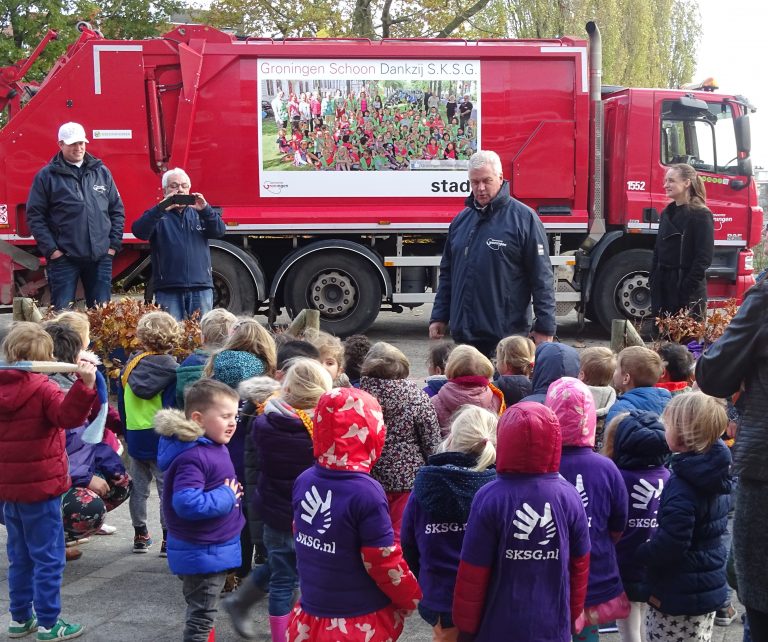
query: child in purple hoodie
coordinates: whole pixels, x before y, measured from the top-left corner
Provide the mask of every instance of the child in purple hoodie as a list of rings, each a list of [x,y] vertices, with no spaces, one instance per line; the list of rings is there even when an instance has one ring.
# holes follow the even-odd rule
[[[401,542],[406,560],[418,579],[424,595],[419,607],[419,613],[434,629],[434,640],[455,639],[458,632],[453,623],[451,615],[455,582],[466,525],[473,497],[481,487],[495,479],[495,451],[497,416],[484,409],[468,405],[462,407],[453,418],[449,436],[418,472],[404,514],[401,535]]]
[[[415,609],[422,595],[415,578],[402,557],[400,546],[395,542],[386,496],[382,487],[369,473],[382,450],[386,433],[381,407],[371,395],[356,388],[337,388],[319,398],[315,415],[313,440],[316,463],[297,478],[293,488],[294,537],[301,592],[300,603],[294,608],[286,640],[320,642],[395,642],[402,632],[404,617]]]
[[[522,402],[509,408],[499,420],[497,434],[497,479],[481,488],[474,497],[463,543],[453,602],[452,620],[465,638],[480,642],[510,640],[530,642],[569,642],[572,632],[583,627],[582,615],[589,566],[590,548],[587,518],[578,493],[558,472],[561,455],[561,436],[557,418],[549,408],[534,402]]]
[[[656,413],[635,410],[617,415],[605,429],[605,442],[602,453],[613,460],[619,469],[631,498],[627,528],[616,545],[619,569],[624,589],[631,604],[630,615],[616,621],[623,642],[642,642],[646,639],[645,622],[646,602],[650,595],[644,583],[645,566],[635,558],[636,551],[644,542],[651,538],[657,527],[657,516],[662,491],[671,473],[663,464],[670,452],[666,441],[665,430]]]
[[[185,397],[185,415],[176,410],[160,410],[155,417],[155,431],[161,435],[158,451],[158,465],[164,472],[163,507],[168,529],[167,549],[169,569],[183,580],[183,592],[187,605],[184,642],[206,642],[213,627],[219,598],[226,579],[227,570],[241,565],[240,534],[245,522],[240,505],[242,493],[226,445],[235,433],[239,398],[236,392],[223,383],[208,379],[200,379],[188,388]]]
[[[561,475],[574,485],[580,496],[589,521],[589,531],[591,546],[589,580],[585,606],[586,628],[572,639],[579,640],[598,640],[598,625],[629,616],[630,605],[623,588],[618,568],[615,544],[627,526],[628,498],[626,487],[617,467],[610,459],[594,452],[596,417],[594,400],[587,385],[574,377],[562,377],[549,385],[545,403],[558,417],[563,436],[563,448],[560,470]]]

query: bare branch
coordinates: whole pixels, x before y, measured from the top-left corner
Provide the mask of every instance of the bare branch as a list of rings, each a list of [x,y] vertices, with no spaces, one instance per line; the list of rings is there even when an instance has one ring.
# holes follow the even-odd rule
[[[478,0],[464,11],[455,16],[440,32],[436,34],[435,38],[447,38],[466,21],[487,6],[490,0]]]

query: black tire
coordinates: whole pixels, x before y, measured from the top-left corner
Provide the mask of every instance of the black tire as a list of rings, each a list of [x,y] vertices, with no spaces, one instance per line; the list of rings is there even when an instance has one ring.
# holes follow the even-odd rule
[[[648,278],[651,269],[653,253],[647,249],[632,249],[615,254],[600,266],[590,302],[597,320],[610,333],[613,319],[628,319],[634,322],[639,322],[650,319],[651,302]]]
[[[252,315],[255,311],[257,294],[256,287],[251,274],[244,264],[235,257],[223,251],[211,247],[211,258],[214,289],[213,296],[213,306],[226,308],[235,315]]]
[[[381,285],[374,268],[369,261],[349,253],[327,251],[310,254],[289,271],[286,277],[283,297],[289,314],[293,317],[303,309],[316,309],[320,311],[321,329],[340,337],[365,332],[377,318],[381,303]]]

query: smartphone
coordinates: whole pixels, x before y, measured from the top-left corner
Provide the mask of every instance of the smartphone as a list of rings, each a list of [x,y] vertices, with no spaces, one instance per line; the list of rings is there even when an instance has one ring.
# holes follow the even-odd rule
[[[194,205],[196,201],[196,197],[191,194],[172,194],[158,203],[158,206],[162,211],[172,205]]]

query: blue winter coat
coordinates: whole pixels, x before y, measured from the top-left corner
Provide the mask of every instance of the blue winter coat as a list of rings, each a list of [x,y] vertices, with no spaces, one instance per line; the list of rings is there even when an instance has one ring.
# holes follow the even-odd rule
[[[153,283],[156,290],[175,289],[201,289],[213,287],[209,244],[207,239],[223,237],[226,231],[226,227],[219,214],[208,205],[199,212],[193,207],[189,206],[179,212],[172,210],[167,212],[156,206],[146,211],[132,226],[132,232],[136,237],[150,242]]]
[[[672,474],[662,493],[658,514],[658,529],[651,539],[638,549],[637,560],[647,565],[648,603],[667,615],[701,615],[716,611],[727,599],[726,568],[727,552],[722,539],[728,523],[729,499],[732,483],[729,473],[731,461],[730,451],[721,439],[703,455],[689,452],[675,455],[672,459]]]
[[[532,393],[532,382],[526,375],[499,375],[494,379],[493,384],[502,391],[506,406],[508,407],[520,401]]]
[[[68,164],[60,152],[35,176],[28,198],[26,210],[27,222],[42,255],[48,258],[57,248],[72,260],[95,261],[104,257],[110,247],[116,251],[121,248],[124,222],[124,207],[110,172],[98,158],[86,153],[81,169]]]
[[[640,410],[649,411],[661,415],[665,407],[671,399],[671,393],[666,389],[655,387],[637,387],[624,393],[611,407],[606,416],[605,425],[607,426],[616,415],[634,410]]]
[[[572,347],[561,343],[547,342],[537,346],[535,356],[535,364],[531,382],[532,393],[521,400],[526,401],[544,403],[549,385],[556,380],[566,376],[577,378],[580,370],[580,360],[579,353]]]
[[[162,503],[168,529],[167,546],[169,568],[176,575],[187,575],[223,572],[241,565],[240,533],[246,522],[234,494],[223,482],[227,479],[235,479],[235,473],[226,447],[203,436],[192,442],[164,436],[159,441],[158,466],[165,472]]]
[[[86,431],[86,425],[76,429],[66,431],[66,449],[69,462],[69,472],[72,479],[72,486],[81,487],[87,487],[90,483],[94,474],[99,473],[107,479],[124,474],[126,471],[119,456],[108,444],[102,442],[97,444],[87,444],[82,439],[82,434]]]
[[[556,328],[553,272],[549,257],[549,246],[543,225],[534,211],[510,196],[509,183],[505,180],[497,196],[482,210],[478,209],[471,194],[465,202],[465,208],[451,222],[441,261],[439,283],[430,321],[450,322],[451,334],[460,342],[498,342],[501,338],[514,334],[527,334],[531,328],[530,303],[532,297],[535,316],[534,331],[553,336]]]

